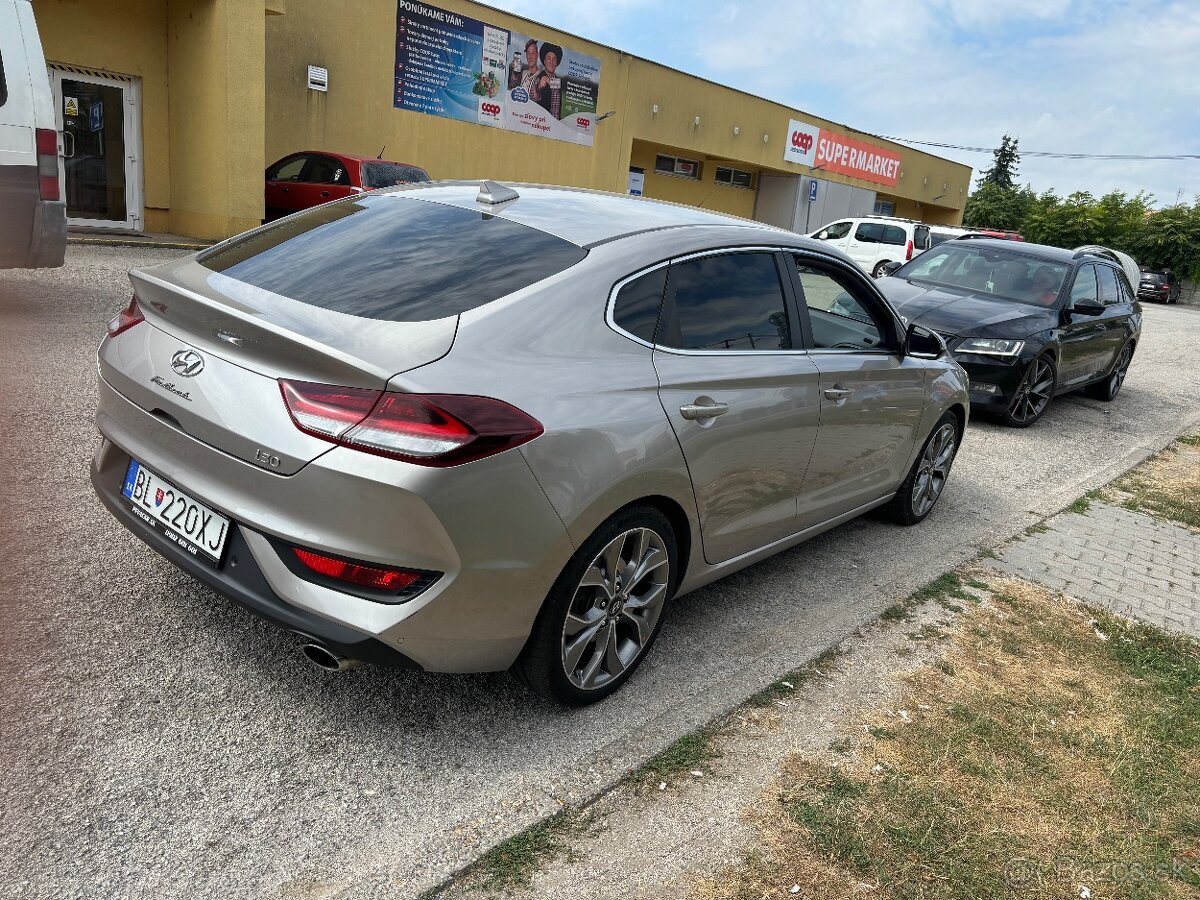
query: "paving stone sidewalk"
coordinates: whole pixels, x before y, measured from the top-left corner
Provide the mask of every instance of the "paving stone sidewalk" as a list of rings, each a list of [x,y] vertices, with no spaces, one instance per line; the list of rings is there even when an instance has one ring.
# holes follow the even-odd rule
[[[1094,501],[1085,513],[1064,512],[1047,521],[1047,528],[1029,535],[1005,549],[995,568],[1026,577],[1091,603],[1104,605],[1119,615],[1134,617],[1174,631],[1200,638],[1200,533],[1145,514]]]

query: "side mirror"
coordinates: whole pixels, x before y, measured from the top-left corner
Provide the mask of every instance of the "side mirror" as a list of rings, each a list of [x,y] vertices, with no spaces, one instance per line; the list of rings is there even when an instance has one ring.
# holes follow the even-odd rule
[[[1100,315],[1104,313],[1105,309],[1104,305],[1094,299],[1086,298],[1088,299],[1077,300],[1072,303],[1071,311],[1090,316]]]
[[[914,323],[909,325],[905,336],[904,349],[905,355],[913,358],[934,360],[943,357],[947,352],[946,347],[941,337],[936,332]]]
[[[903,263],[896,261],[885,262],[881,267],[881,277],[886,277],[891,275],[901,267]]]

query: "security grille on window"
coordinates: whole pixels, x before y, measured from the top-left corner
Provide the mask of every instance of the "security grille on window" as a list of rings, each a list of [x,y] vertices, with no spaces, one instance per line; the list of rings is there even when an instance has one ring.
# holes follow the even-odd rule
[[[700,165],[698,161],[664,155],[656,155],[655,173],[670,175],[698,180],[700,176]]]
[[[749,172],[739,170],[727,167],[717,167],[715,175],[715,183],[750,189],[753,187],[753,174]]]

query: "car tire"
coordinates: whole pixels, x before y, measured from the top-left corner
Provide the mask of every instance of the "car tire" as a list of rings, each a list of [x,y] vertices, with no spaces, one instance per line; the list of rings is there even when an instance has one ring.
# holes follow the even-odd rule
[[[1057,383],[1057,371],[1053,359],[1048,355],[1043,355],[1032,360],[1025,372],[1012,400],[1001,415],[1001,422],[1009,427],[1018,428],[1029,427],[1041,418],[1051,403]]]
[[[1087,386],[1084,390],[1085,395],[1090,398],[1108,402],[1115,400],[1119,393],[1124,381],[1132,358],[1133,348],[1130,343],[1126,343],[1121,350],[1116,362],[1108,376]]]
[[[886,515],[895,523],[906,526],[914,525],[924,520],[934,508],[944,489],[961,439],[957,417],[951,412],[946,412],[938,421],[924,443],[907,476],[886,508]]]
[[[884,267],[888,264],[889,260],[884,260],[876,263],[871,273],[873,278],[878,279],[883,276]]]
[[[527,643],[512,670],[516,677],[537,694],[567,706],[583,706],[599,701],[621,687],[644,660],[657,637],[677,582],[678,562],[677,540],[668,518],[654,506],[638,505],[626,508],[608,519],[577,549],[550,590]]]

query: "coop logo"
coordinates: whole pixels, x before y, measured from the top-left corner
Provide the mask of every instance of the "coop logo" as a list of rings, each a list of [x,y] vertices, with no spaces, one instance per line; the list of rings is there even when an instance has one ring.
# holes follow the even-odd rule
[[[516,87],[510,94],[511,99],[517,102],[528,102],[529,98],[529,95],[527,91],[524,87]]]
[[[790,162],[811,165],[816,151],[821,132],[820,128],[795,120],[791,120],[786,135],[784,150],[784,159]]]
[[[480,103],[480,113],[496,117],[500,115],[501,109],[500,105],[488,102]]]
[[[581,128],[587,129],[591,126],[591,122],[588,118],[582,117],[577,117],[576,122],[577,126]]]

